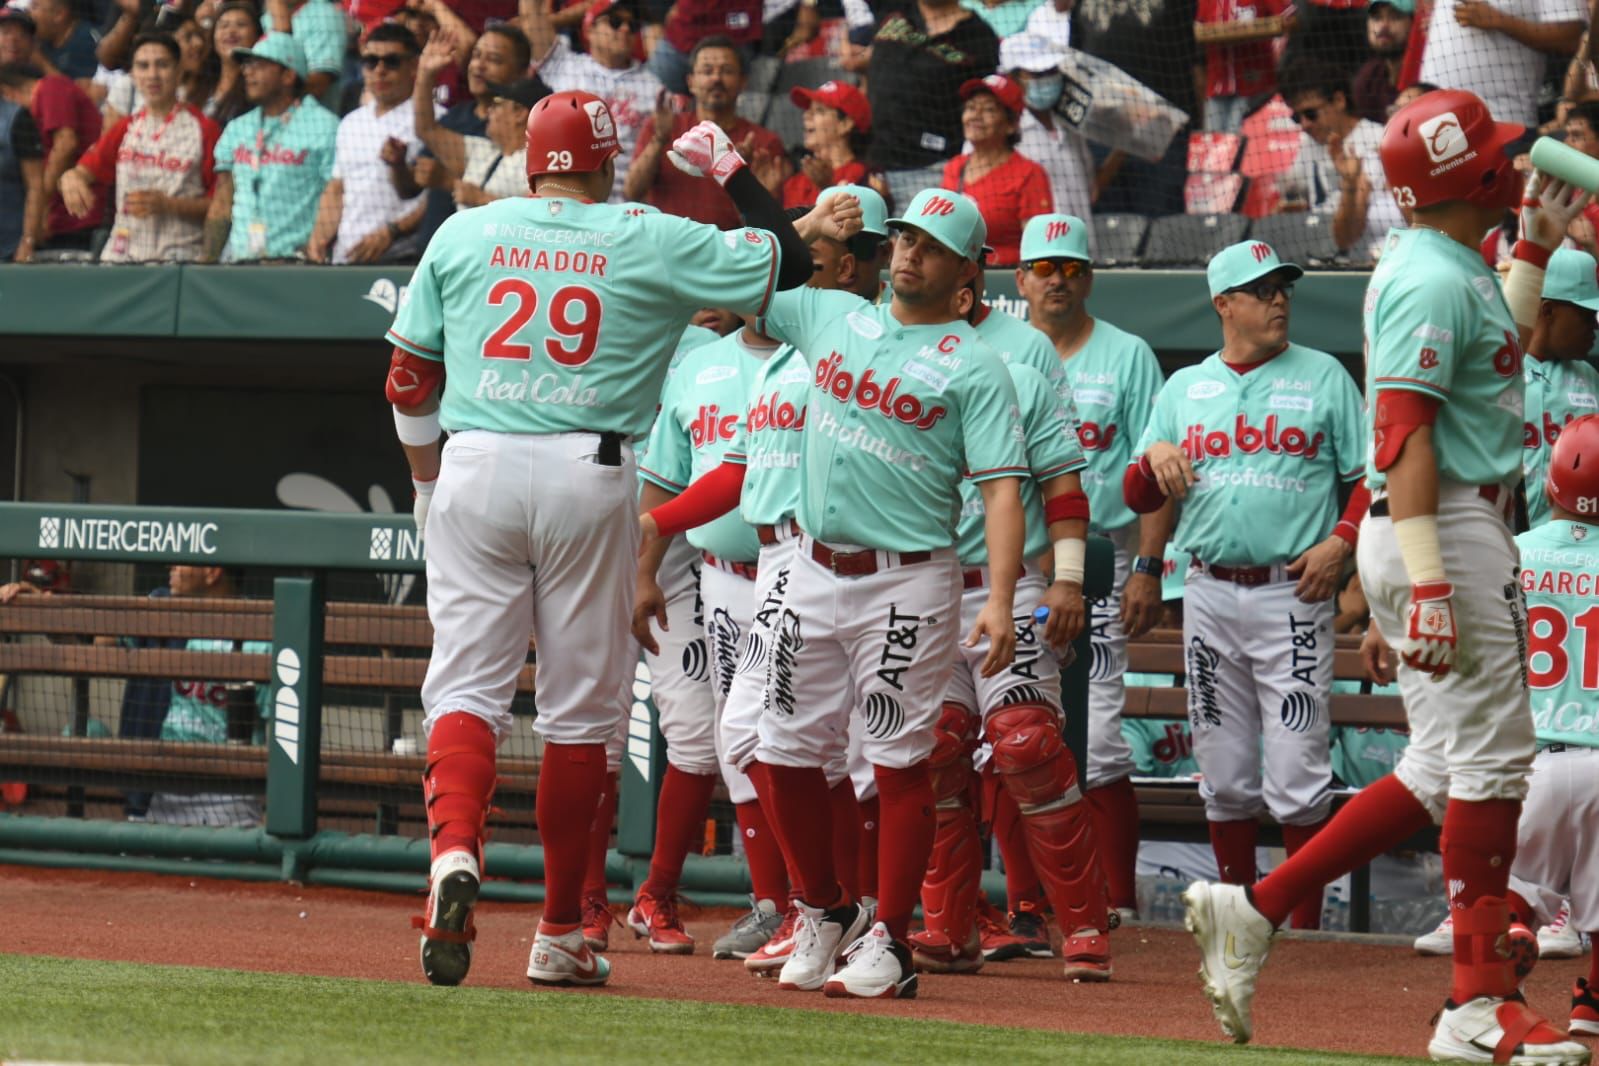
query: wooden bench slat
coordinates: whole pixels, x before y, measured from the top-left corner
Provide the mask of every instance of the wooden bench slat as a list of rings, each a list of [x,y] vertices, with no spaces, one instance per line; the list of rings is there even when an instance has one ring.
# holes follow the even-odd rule
[[[1331,720],[1334,725],[1405,730],[1409,729],[1402,702],[1398,697],[1381,695],[1334,693],[1331,698]],[[1180,688],[1157,688],[1133,686],[1127,689],[1126,717],[1138,719],[1169,719],[1186,720],[1188,713],[1186,689]]]
[[[60,596],[18,599],[0,614],[0,633],[57,636],[111,636],[150,639],[180,639],[193,638],[271,641],[273,633],[271,601],[232,598],[217,599],[157,597]],[[418,649],[432,647],[432,630],[424,608],[335,602],[326,605],[325,642],[334,646],[362,645]]]

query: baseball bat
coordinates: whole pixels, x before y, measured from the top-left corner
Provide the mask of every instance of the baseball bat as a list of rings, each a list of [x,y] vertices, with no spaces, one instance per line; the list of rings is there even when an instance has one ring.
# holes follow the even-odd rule
[[[1599,159],[1595,159],[1555,138],[1544,136],[1535,140],[1530,153],[1531,162],[1536,169],[1552,177],[1586,190],[1599,192]]]

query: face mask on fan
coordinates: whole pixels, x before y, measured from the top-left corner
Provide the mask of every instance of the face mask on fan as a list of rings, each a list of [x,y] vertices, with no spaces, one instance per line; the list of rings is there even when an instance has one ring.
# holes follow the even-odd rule
[[[1047,111],[1055,106],[1062,94],[1064,81],[1060,75],[1051,75],[1029,80],[1025,86],[1025,103],[1032,110]]]

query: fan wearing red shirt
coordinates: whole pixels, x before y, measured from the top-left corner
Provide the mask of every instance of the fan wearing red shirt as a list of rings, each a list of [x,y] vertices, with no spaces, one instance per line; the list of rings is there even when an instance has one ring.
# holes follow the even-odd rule
[[[1295,7],[1291,0],[1198,0],[1194,35],[1205,51],[1205,129],[1220,132],[1238,132],[1249,98],[1269,94],[1276,89],[1276,56],[1273,39],[1287,34],[1295,25]]]
[[[61,176],[69,169],[84,147],[100,137],[102,122],[94,102],[69,78],[56,74],[48,74],[28,63],[0,64],[0,93],[6,100],[27,108],[37,127],[45,157],[43,188],[49,198],[43,232],[48,236],[38,249],[90,249],[93,231],[104,218],[104,196],[81,218],[74,217],[63,204],[58,188]]]
[[[965,82],[959,91],[963,104],[962,129],[971,151],[947,161],[943,173],[941,187],[965,193],[977,202],[987,227],[987,242],[994,250],[987,263],[993,267],[1017,266],[1022,232],[1029,218],[1055,210],[1048,175],[1040,165],[1014,150],[1019,139],[1018,122],[1024,107],[1024,91],[1018,83],[1003,75],[995,74]]]
[[[189,104],[177,102],[180,52],[176,39],[162,32],[137,36],[132,49],[132,76],[146,106],[112,126],[61,179],[61,198],[75,217],[87,213],[95,203],[96,191],[115,187],[117,200],[112,233],[101,254],[101,262],[195,261],[200,256],[205,216],[214,187],[213,150],[221,129]]]
[[[845,82],[829,80],[816,88],[795,87],[789,92],[792,103],[803,111],[804,147],[807,153],[800,171],[784,182],[782,200],[784,208],[814,206],[821,188],[839,185],[866,184],[870,169],[863,158],[870,137],[871,111],[867,97],[856,87]]]

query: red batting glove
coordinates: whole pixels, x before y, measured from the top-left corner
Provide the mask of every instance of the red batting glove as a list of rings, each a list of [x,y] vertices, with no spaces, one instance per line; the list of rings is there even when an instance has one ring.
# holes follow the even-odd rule
[[[668,155],[674,165],[686,173],[696,176],[710,176],[723,187],[732,175],[746,166],[745,161],[734,147],[724,130],[714,122],[707,120],[699,123],[682,134],[674,141]]]
[[[1440,679],[1449,673],[1454,664],[1458,646],[1458,632],[1452,603],[1453,587],[1448,581],[1413,585],[1411,602],[1408,609],[1406,633],[1396,648],[1402,660],[1410,667]]]

